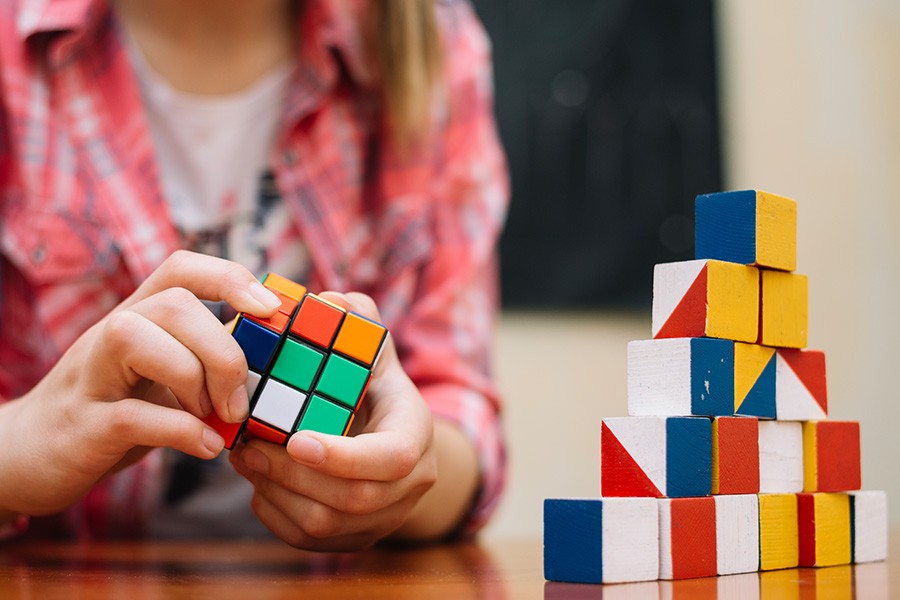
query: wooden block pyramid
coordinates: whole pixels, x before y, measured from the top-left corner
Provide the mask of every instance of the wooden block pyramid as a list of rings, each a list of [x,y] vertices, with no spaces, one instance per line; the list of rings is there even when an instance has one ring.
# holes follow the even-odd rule
[[[884,491],[861,491],[859,422],[829,420],[824,352],[807,348],[808,277],[795,273],[797,207],[792,199],[760,191],[747,190],[698,196],[695,203],[695,260],[656,265],[654,271],[651,339],[634,341],[628,344],[628,417],[604,418],[600,425],[600,498],[548,498],[544,505],[544,575],[549,581],[595,583],[691,578],[792,568],[839,565],[884,560],[887,554],[887,500]]]

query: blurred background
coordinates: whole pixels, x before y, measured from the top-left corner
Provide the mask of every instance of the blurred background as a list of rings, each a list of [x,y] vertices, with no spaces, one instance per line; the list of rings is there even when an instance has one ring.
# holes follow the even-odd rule
[[[791,197],[798,202],[798,272],[809,276],[809,346],[826,351],[830,417],[861,421],[864,489],[887,489],[892,523],[900,524],[900,396],[892,375],[900,357],[900,2],[893,0],[802,0],[797,2],[717,0],[474,0],[494,45],[497,117],[510,162],[514,199],[501,247],[504,306],[496,348],[497,375],[505,397],[510,449],[510,478],[506,498],[484,536],[541,536],[541,500],[551,496],[598,496],[600,419],[627,414],[625,346],[629,340],[649,338],[653,264],[693,258],[693,205],[696,194],[752,187]]]

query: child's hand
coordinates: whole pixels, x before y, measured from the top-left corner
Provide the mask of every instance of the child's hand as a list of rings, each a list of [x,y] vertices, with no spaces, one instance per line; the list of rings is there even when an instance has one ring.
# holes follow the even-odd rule
[[[330,551],[355,550],[367,547],[399,528],[406,520],[421,497],[435,483],[437,472],[431,413],[417,389],[401,367],[392,339],[388,338],[361,409],[368,412],[368,419],[361,433],[353,437],[333,436],[310,431],[293,434],[286,448],[259,440],[235,447],[230,459],[236,469],[254,485],[253,508],[262,522],[284,541],[299,548]],[[366,295],[351,294],[322,294],[329,300],[372,319],[380,320],[375,304]]]
[[[198,299],[224,300],[238,310],[262,316],[271,316],[279,303],[245,268],[230,262],[193,253],[177,252],[164,262],[127,300],[83,334],[38,385],[23,397],[0,406],[0,437],[5,448],[0,457],[0,509],[33,515],[55,513],[80,499],[97,481],[141,457],[152,447],[171,447],[204,459],[214,458],[223,449],[223,439],[199,419],[214,410],[225,420],[236,422],[245,418],[249,407],[246,390],[247,365],[241,348],[219,321]]]

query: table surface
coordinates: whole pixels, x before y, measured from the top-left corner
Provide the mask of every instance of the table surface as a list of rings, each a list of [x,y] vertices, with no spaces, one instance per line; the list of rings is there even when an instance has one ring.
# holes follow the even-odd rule
[[[795,569],[713,578],[600,586],[544,582],[542,574],[542,548],[540,539],[510,540],[406,549],[381,548],[356,554],[324,555],[298,551],[279,542],[238,541],[144,542],[15,542],[0,544],[0,598],[121,598],[139,600],[163,598],[221,598],[242,597],[255,599],[298,598],[298,591],[311,598],[419,599],[428,598],[542,599],[691,598],[860,598],[877,600],[900,596],[900,529],[891,533],[891,558],[886,562],[818,569]]]

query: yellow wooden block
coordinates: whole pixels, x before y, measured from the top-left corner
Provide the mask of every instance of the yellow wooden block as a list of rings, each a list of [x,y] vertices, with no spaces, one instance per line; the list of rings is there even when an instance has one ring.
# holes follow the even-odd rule
[[[795,494],[760,494],[759,499],[760,527],[760,570],[764,571],[777,569],[798,567],[799,561],[797,500]]]
[[[759,290],[758,269],[721,261],[709,260],[708,264],[707,313],[706,336],[747,341],[752,341],[757,324]]]
[[[281,293],[288,297],[298,301],[302,299],[307,290],[306,287],[277,274],[273,273],[268,273],[263,282],[265,286]]]
[[[817,431],[816,422],[803,422],[803,445],[804,467],[804,491],[816,491],[818,478],[817,469],[818,465],[817,454]]]
[[[797,495],[799,556],[799,564],[806,567],[842,565],[851,563],[851,534],[850,499],[847,494],[835,493],[805,493]]]
[[[797,212],[796,202],[792,199],[761,191],[757,191],[756,204],[756,242],[757,264],[770,266],[792,272],[796,267],[796,246]]]
[[[807,345],[808,313],[808,276],[779,271],[763,270],[760,273],[760,315],[758,344],[776,347],[803,348]]]

